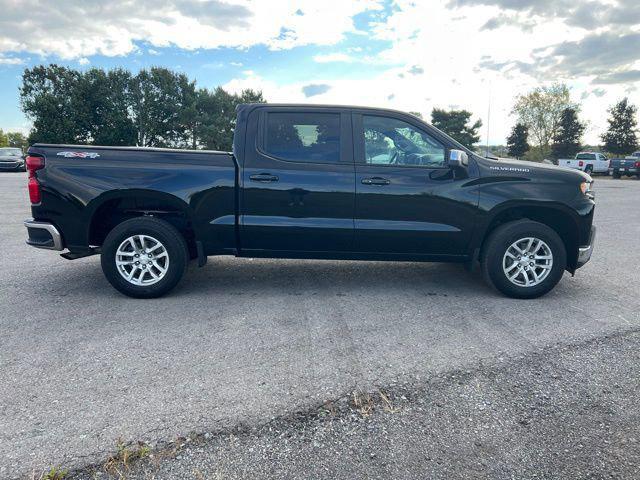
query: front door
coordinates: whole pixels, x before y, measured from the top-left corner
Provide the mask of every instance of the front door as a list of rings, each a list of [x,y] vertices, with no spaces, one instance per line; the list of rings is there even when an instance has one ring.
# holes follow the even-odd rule
[[[278,107],[263,107],[250,115],[242,173],[242,194],[240,206],[240,246],[245,255],[281,251],[284,256],[288,252],[336,252],[351,251],[353,243],[353,225],[355,185],[350,113],[335,109],[311,107],[302,111],[298,108]]]
[[[451,146],[446,144],[446,138],[436,132],[429,132],[425,126],[405,115],[374,115],[363,112],[354,114],[354,140],[356,167],[355,250],[362,252],[376,252],[384,254],[400,254],[436,256],[454,256],[467,254],[472,232],[477,202],[477,189],[464,187],[469,181],[468,174],[457,173],[447,166],[446,158]]]

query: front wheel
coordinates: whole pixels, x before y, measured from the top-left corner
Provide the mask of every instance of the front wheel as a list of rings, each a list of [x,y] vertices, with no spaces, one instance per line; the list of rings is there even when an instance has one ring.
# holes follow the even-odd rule
[[[528,220],[519,220],[502,225],[492,232],[485,242],[482,258],[483,273],[486,280],[498,290],[508,296],[515,298],[537,298],[549,292],[560,281],[566,266],[566,251],[563,241],[553,229],[541,223]]]
[[[104,274],[113,287],[125,295],[136,298],[155,298],[163,295],[175,287],[185,273],[189,258],[188,248],[184,238],[177,229],[166,221],[152,217],[138,217],[121,222],[108,234],[102,246],[101,263]]]

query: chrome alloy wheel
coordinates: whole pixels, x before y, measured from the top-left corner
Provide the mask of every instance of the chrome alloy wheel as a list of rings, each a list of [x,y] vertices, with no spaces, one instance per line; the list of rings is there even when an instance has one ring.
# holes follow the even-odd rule
[[[532,287],[537,285],[544,281],[551,271],[553,264],[553,255],[548,245],[543,241],[537,238],[531,237],[526,237],[518,240],[510,245],[503,257],[503,270],[509,281],[518,286],[525,287]]]
[[[169,258],[167,250],[162,243],[153,237],[146,235],[135,235],[129,237],[122,242],[116,251],[115,260],[118,271],[122,277],[130,283],[139,286],[145,286],[154,284],[162,280],[168,271],[169,263]]]

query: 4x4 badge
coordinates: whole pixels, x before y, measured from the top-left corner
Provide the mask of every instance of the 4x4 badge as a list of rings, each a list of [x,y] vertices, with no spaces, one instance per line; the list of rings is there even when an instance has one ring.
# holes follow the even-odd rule
[[[80,152],[65,151],[61,152],[57,152],[57,156],[60,156],[68,158],[96,158],[100,156],[98,153],[90,152]]]

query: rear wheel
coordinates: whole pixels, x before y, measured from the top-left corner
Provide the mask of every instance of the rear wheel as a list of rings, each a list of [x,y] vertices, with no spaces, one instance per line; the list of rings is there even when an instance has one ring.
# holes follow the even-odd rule
[[[614,171],[613,174],[613,178],[616,179],[620,179],[621,177],[620,173],[618,171]]]
[[[502,225],[492,232],[485,244],[482,260],[483,273],[486,280],[503,294],[515,298],[537,298],[549,292],[560,280],[566,267],[566,253],[563,241],[554,230],[544,224],[527,220],[521,220]]]
[[[591,165],[587,165],[585,169],[585,173],[586,173],[590,175],[591,175],[593,171],[593,166]]]
[[[108,234],[102,246],[101,263],[104,274],[113,287],[126,295],[136,298],[155,298],[163,295],[175,287],[185,273],[189,258],[188,249],[184,238],[177,229],[166,221],[152,217],[138,217],[120,223]]]

